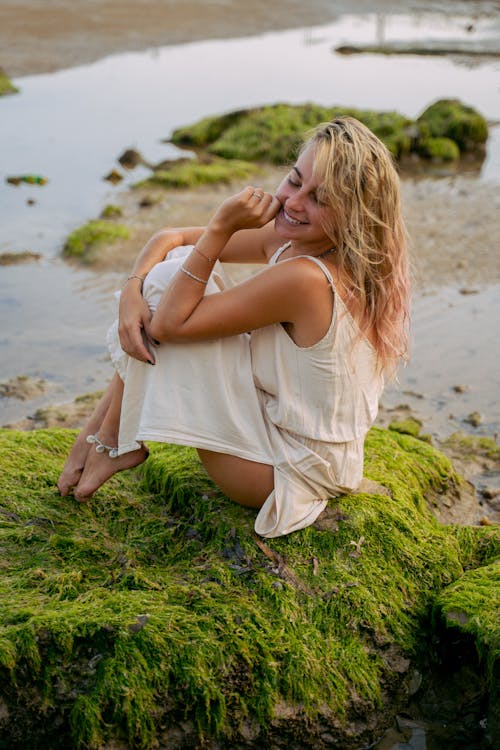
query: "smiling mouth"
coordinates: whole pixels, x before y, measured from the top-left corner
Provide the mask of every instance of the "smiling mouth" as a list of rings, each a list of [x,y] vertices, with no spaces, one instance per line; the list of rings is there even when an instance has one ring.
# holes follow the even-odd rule
[[[295,219],[288,214],[284,208],[283,207],[282,212],[283,216],[287,223],[288,223],[294,226],[301,225],[305,224],[307,222],[302,222],[298,220]]]

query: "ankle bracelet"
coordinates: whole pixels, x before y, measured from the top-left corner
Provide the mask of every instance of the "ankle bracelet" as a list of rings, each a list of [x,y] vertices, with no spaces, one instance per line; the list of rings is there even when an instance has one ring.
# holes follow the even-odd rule
[[[118,457],[118,448],[113,446],[109,446],[103,443],[98,436],[97,432],[96,434],[92,435],[93,434],[87,435],[86,442],[90,444],[95,444],[95,449],[97,453],[101,453],[108,452],[109,458],[114,459]]]

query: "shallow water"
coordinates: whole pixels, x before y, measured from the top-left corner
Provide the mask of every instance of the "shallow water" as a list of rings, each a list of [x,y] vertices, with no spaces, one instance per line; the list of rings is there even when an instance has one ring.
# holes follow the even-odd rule
[[[0,252],[30,250],[44,254],[43,263],[0,268],[0,382],[19,374],[46,378],[52,387],[44,398],[29,402],[0,398],[0,424],[17,419],[47,402],[59,402],[103,386],[110,372],[101,342],[116,305],[110,293],[120,278],[73,268],[58,258],[65,237],[74,228],[97,214],[119,189],[102,180],[124,148],[135,147],[153,162],[170,156],[175,148],[160,141],[176,127],[209,114],[276,101],[323,103],[398,110],[413,118],[437,97],[458,97],[481,110],[491,120],[500,121],[499,60],[483,60],[470,67],[455,59],[419,57],[398,58],[369,55],[345,57],[334,54],[331,49],[341,43],[397,39],[472,39],[466,30],[469,18],[422,14],[415,16],[345,16],[327,26],[234,40],[202,42],[110,57],[94,64],[50,74],[16,79],[22,94],[0,99]],[[458,424],[468,410],[485,412],[484,430],[500,429],[494,368],[499,346],[493,335],[492,305],[498,321],[498,289],[484,289],[475,298],[460,298],[450,289],[416,302],[415,338],[418,343],[412,365],[402,375],[400,388],[425,394],[415,405],[428,412],[433,432],[450,431],[449,411],[452,406]],[[479,180],[500,179],[500,128],[494,128]],[[483,45],[499,39],[499,20],[476,21],[472,38]],[[24,173],[42,174],[50,179],[45,187],[6,185],[5,176]],[[455,381],[472,385],[459,399],[448,392]],[[137,170],[124,181],[125,186],[141,177]]]

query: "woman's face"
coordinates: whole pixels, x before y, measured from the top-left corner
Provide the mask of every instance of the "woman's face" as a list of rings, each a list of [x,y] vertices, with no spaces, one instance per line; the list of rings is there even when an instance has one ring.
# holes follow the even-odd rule
[[[322,218],[331,217],[331,208],[321,204],[318,198],[317,191],[318,186],[312,177],[314,156],[313,150],[310,146],[302,153],[297,162],[279,186],[275,194],[282,205],[275,219],[275,230],[280,237],[292,241],[294,250],[307,254],[318,255],[332,248],[332,241],[326,234],[322,227]]]

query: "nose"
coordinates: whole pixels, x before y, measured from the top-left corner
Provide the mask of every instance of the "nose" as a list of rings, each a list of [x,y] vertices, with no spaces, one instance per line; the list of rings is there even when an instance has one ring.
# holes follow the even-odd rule
[[[294,191],[290,192],[286,198],[286,204],[292,211],[299,212],[303,211],[304,203],[304,196],[301,189],[295,189]]]

